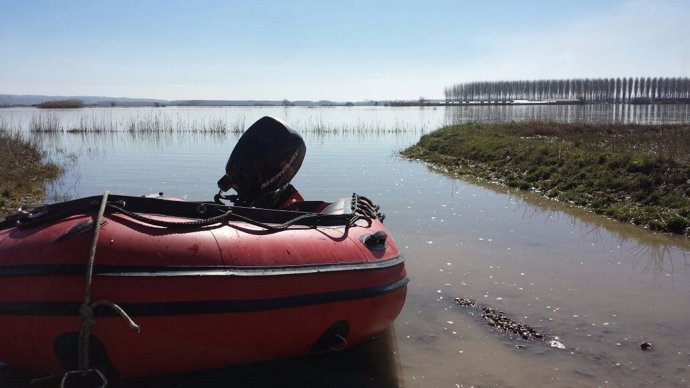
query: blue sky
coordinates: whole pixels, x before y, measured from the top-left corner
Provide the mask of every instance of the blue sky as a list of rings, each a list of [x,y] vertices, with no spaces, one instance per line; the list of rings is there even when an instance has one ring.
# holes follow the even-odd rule
[[[556,78],[633,76],[690,76],[690,0],[609,1],[605,0],[433,1],[268,1],[152,1],[94,1],[0,0],[0,94],[92,95],[182,99],[266,99],[358,101],[368,99],[391,99],[442,98],[444,86],[467,81]]]

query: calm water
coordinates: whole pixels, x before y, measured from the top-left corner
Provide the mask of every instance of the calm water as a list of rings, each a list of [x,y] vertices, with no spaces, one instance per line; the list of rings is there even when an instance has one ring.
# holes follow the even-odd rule
[[[690,241],[656,234],[603,218],[529,194],[444,175],[420,163],[398,158],[397,152],[435,128],[455,122],[535,119],[640,122],[690,122],[688,105],[670,106],[552,106],[429,108],[169,108],[87,109],[54,113],[64,128],[76,127],[81,117],[110,122],[115,131],[96,134],[43,134],[38,138],[54,159],[66,165],[69,171],[53,189],[53,196],[99,195],[105,190],[126,195],[159,192],[192,200],[211,199],[228,157],[239,135],[186,131],[134,134],[119,129],[135,118],[156,115],[177,129],[216,120],[247,126],[265,114],[283,118],[306,138],[308,155],[293,184],[309,199],[332,199],[358,192],[379,203],[388,216],[386,223],[406,257],[410,282],[406,304],[394,327],[372,343],[342,354],[316,359],[284,361],[173,379],[178,386],[243,384],[261,375],[259,385],[383,386],[458,387],[481,386],[687,386],[690,375],[690,302]],[[548,342],[515,340],[499,334],[476,314],[455,306],[454,297],[466,297],[497,308],[517,320],[543,329],[551,337],[557,336],[566,349],[551,347]],[[0,109],[0,117],[26,128],[37,111],[32,109]],[[655,350],[644,352],[638,348],[642,341],[652,341]]]

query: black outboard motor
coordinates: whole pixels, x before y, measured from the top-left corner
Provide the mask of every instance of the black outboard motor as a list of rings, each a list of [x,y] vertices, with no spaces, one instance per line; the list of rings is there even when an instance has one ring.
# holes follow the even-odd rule
[[[228,196],[236,205],[272,208],[277,207],[283,199],[296,191],[289,183],[295,176],[302,164],[306,151],[306,146],[301,136],[290,128],[285,123],[278,119],[266,116],[260,119],[248,128],[239,140],[231,154],[225,168],[226,173],[217,183],[221,191],[236,190],[237,196]]]

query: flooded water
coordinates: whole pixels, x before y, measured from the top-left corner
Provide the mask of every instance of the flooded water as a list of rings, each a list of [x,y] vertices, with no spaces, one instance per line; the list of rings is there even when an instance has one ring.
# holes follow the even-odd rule
[[[283,361],[175,378],[175,386],[224,386],[243,383],[261,375],[256,385],[459,387],[480,386],[687,386],[690,378],[690,302],[690,241],[681,238],[661,235],[610,220],[530,194],[480,182],[445,175],[420,163],[399,158],[396,152],[416,142],[423,133],[455,122],[537,119],[662,123],[690,121],[689,106],[513,106],[434,108],[151,108],[87,109],[54,113],[66,129],[77,126],[81,116],[112,118],[112,131],[97,133],[68,133],[28,134],[29,124],[37,109],[2,109],[0,118],[22,125],[27,136],[37,136],[51,156],[69,169],[62,180],[51,189],[53,198],[97,195],[106,190],[120,194],[145,194],[159,191],[191,200],[208,200],[217,192],[216,183],[240,134],[182,130],[139,133],[125,131],[132,117],[159,117],[178,129],[195,122],[201,128],[211,119],[247,126],[265,114],[283,118],[306,139],[308,153],[294,184],[306,198],[330,200],[357,192],[376,201],[387,215],[386,223],[405,256],[410,281],[407,302],[394,327],[369,344],[333,356]],[[524,340],[507,337],[483,321],[479,311],[456,305],[457,296],[499,309],[514,320],[542,329],[548,340]],[[654,349],[644,352],[639,345],[648,340]],[[551,346],[553,339],[563,347]]]

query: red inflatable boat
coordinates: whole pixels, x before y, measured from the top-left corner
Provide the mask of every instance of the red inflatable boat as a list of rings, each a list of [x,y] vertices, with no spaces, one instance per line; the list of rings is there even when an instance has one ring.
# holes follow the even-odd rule
[[[285,183],[297,168],[284,163],[267,174],[280,189],[278,194],[273,187],[250,196],[232,173],[233,157],[219,186],[233,188],[239,192],[232,207],[217,200],[213,202],[188,202],[157,198],[107,195],[24,209],[0,223],[0,361],[38,376],[94,367],[107,374],[125,377],[185,372],[284,357],[342,349],[366,339],[390,326],[403,307],[408,282],[401,254],[382,222],[382,215],[368,199],[356,195],[333,203],[298,200]],[[283,209],[255,207],[257,198],[265,202],[270,199]]]

